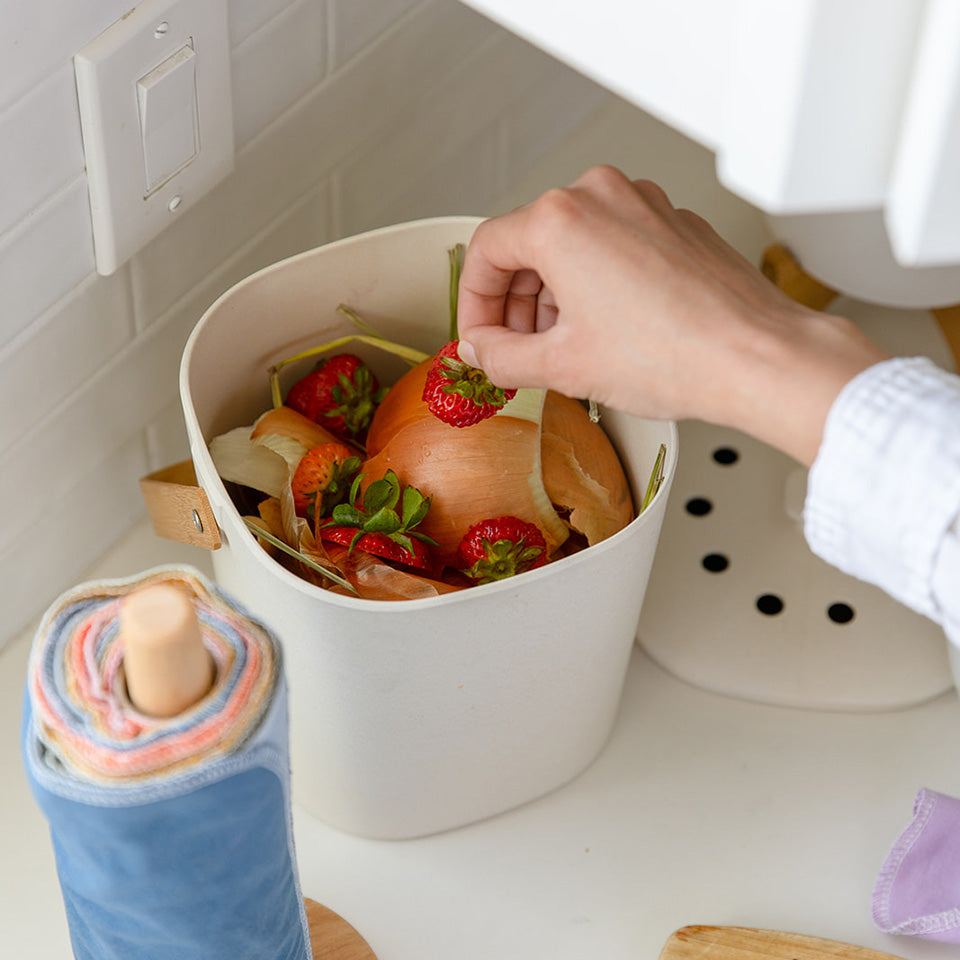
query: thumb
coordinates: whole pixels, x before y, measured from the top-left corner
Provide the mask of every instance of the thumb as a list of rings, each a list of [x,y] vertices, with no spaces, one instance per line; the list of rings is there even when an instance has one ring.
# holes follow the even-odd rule
[[[493,383],[502,388],[537,387],[547,387],[543,339],[548,333],[523,333],[506,327],[490,325],[471,328],[467,337],[461,337],[458,350],[460,358],[465,362],[482,370]]]

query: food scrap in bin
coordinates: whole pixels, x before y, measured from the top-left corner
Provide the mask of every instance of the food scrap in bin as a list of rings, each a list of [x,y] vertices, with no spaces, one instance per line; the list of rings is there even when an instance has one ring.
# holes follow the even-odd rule
[[[246,523],[272,557],[300,576],[331,591],[373,599],[401,600],[435,596],[522,574],[597,544],[629,524],[649,503],[662,482],[665,450],[662,446],[638,510],[618,455],[593,411],[577,400],[539,389],[504,390],[457,356],[456,293],[463,248],[460,244],[450,252],[450,328],[433,355],[380,337],[350,306],[337,308],[362,331],[293,355],[268,370],[273,404],[254,424],[236,428],[211,440],[210,455]],[[387,388],[365,360],[340,348],[359,342],[402,358],[411,368]],[[318,365],[283,392],[279,374],[286,365],[319,355]]]

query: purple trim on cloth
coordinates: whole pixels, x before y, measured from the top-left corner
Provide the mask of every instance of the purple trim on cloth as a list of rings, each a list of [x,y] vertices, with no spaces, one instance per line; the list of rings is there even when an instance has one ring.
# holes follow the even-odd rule
[[[885,860],[875,883],[872,900],[872,912],[875,925],[883,932],[910,935],[952,943],[960,943],[960,800],[922,788],[916,795],[912,821],[896,840]]]

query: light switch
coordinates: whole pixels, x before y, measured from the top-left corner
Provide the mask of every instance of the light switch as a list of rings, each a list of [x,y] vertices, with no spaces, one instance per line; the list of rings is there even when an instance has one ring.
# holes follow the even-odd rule
[[[180,217],[233,170],[234,154],[228,0],[142,0],[74,56],[97,270],[108,276]]]
[[[196,97],[196,57],[192,44],[187,44],[139,80],[137,84],[141,141],[144,163],[145,195],[152,193],[194,158],[198,151],[198,131]]]

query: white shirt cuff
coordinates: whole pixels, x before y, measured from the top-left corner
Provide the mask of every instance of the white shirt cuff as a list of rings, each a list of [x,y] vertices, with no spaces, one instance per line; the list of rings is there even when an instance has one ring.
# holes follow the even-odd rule
[[[944,613],[936,595],[943,585],[933,583],[944,540],[960,509],[960,378],[939,368],[926,358],[895,358],[869,368],[847,384],[830,409],[819,453],[810,471],[804,513],[804,533],[813,552],[848,574],[875,584],[916,611],[942,622]]]

